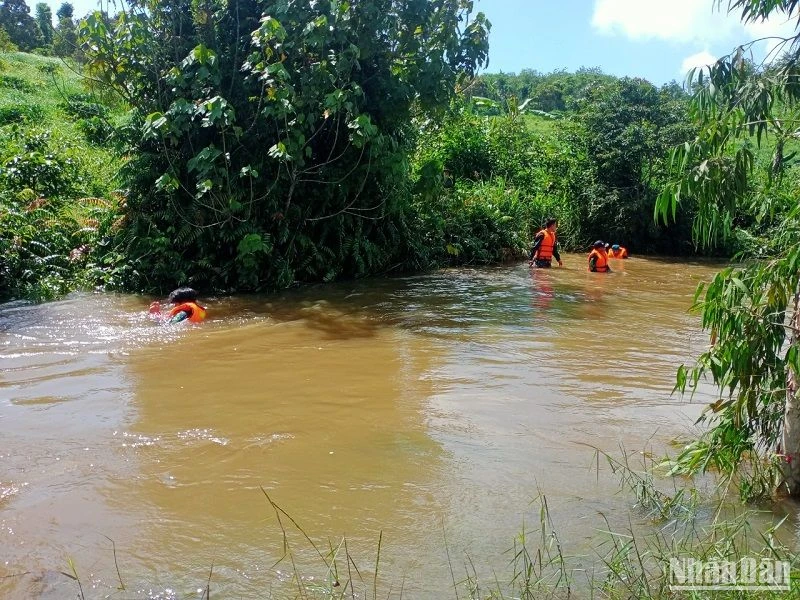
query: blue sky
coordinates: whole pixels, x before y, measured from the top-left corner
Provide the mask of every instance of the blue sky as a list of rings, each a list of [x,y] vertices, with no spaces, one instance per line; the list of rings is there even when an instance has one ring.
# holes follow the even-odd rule
[[[610,74],[640,76],[659,84],[675,79],[681,82],[689,67],[705,64],[729,52],[738,44],[769,35],[789,35],[794,28],[785,18],[744,26],[735,15],[728,15],[716,9],[714,0],[478,0],[476,9],[484,12],[492,23],[489,72],[517,72],[525,67],[545,72],[563,68],[572,71],[582,66],[599,67]],[[771,47],[765,41],[754,46],[754,57],[760,60]]]
[[[787,35],[793,31],[793,25],[780,17],[769,22],[743,26],[737,18],[714,9],[715,0],[476,0],[476,9],[484,12],[492,23],[489,72],[516,72],[526,68],[547,72],[558,69],[574,70],[582,66],[599,67],[610,74],[645,77],[657,85],[675,79],[681,82],[688,67],[707,63],[732,50],[735,45],[769,35]],[[73,0],[76,15],[81,16],[97,7],[97,0]],[[770,48],[766,43],[759,43],[755,48],[758,59]],[[49,1],[55,13],[60,2]]]

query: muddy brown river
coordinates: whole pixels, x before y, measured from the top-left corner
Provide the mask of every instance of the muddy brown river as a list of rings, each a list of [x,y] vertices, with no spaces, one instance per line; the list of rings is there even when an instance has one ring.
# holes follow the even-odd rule
[[[212,598],[297,597],[296,572],[310,591],[327,576],[323,562],[285,514],[279,522],[267,495],[297,523],[323,554],[344,540],[362,579],[354,597],[371,596],[379,540],[378,597],[455,598],[450,563],[460,580],[470,560],[479,572],[505,571],[514,539],[523,527],[538,527],[538,495],[546,496],[551,518],[566,553],[587,554],[600,528],[629,523],[633,500],[605,468],[597,469],[593,447],[612,453],[637,450],[668,451],[671,441],[691,435],[705,396],[689,401],[671,395],[677,366],[694,358],[708,343],[696,316],[688,313],[696,285],[717,270],[714,265],[632,258],[608,275],[586,273],[583,256],[571,255],[564,269],[530,271],[526,264],[480,269],[456,269],[418,276],[320,286],[268,297],[205,298],[211,316],[204,325],[161,326],[147,319],[148,297],[83,293],[45,305],[0,305],[0,598],[77,598],[80,587],[86,598],[201,598],[208,584]],[[284,556],[282,525],[290,551]]]

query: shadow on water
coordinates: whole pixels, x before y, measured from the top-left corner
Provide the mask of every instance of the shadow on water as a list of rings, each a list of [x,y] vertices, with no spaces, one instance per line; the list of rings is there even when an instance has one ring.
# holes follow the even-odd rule
[[[262,316],[279,323],[301,322],[333,339],[373,337],[380,328],[400,328],[424,335],[434,336],[467,329],[501,326],[510,328],[532,326],[531,316],[539,312],[551,312],[565,318],[582,318],[581,304],[602,302],[602,295],[595,289],[585,289],[581,285],[562,282],[519,265],[498,268],[498,272],[487,273],[486,269],[455,269],[415,277],[327,284],[294,290],[274,296],[251,295],[221,300],[215,307],[216,315],[243,315]]]

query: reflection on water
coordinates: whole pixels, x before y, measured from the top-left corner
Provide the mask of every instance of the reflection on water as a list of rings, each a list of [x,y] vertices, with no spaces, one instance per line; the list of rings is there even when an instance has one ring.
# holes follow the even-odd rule
[[[447,271],[421,276],[314,287],[277,296],[209,299],[210,320],[202,326],[160,326],[146,319],[147,297],[85,294],[37,307],[19,303],[0,306],[0,421],[4,441],[0,454],[0,541],[6,551],[0,570],[0,591],[8,596],[62,598],[75,584],[59,573],[71,557],[91,594],[108,595],[118,586],[112,543],[130,597],[196,597],[214,564],[213,587],[223,597],[262,597],[291,567],[273,564],[283,553],[283,536],[267,496],[289,512],[318,543],[346,537],[365,574],[372,568],[378,539],[382,534],[382,577],[403,584],[407,598],[452,597],[444,540],[453,552],[499,569],[533,497],[544,492],[564,546],[585,553],[604,514],[612,524],[628,522],[630,500],[617,494],[617,481],[594,472],[591,445],[614,453],[619,447],[664,449],[669,441],[690,431],[700,408],[670,395],[677,366],[697,355],[706,341],[688,310],[696,284],[715,270],[709,266],[632,258],[610,275],[586,273],[581,256],[570,256],[564,269],[530,271],[526,265]],[[295,534],[295,560],[319,577],[310,546]]]

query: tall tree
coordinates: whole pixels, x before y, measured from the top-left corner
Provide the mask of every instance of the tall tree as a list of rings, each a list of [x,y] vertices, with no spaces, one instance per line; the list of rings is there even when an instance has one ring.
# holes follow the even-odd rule
[[[41,2],[36,5],[36,21],[42,34],[42,38],[45,45],[49,46],[52,44],[54,32],[52,18],[52,11],[48,4]]]
[[[385,267],[398,241],[398,220],[406,177],[413,118],[445,109],[459,80],[470,78],[487,59],[489,23],[482,14],[473,14],[469,0],[367,0],[304,2],[181,0],[134,0],[111,26],[95,13],[80,25],[90,72],[120,94],[138,113],[142,129],[134,158],[139,174],[132,181],[125,252],[148,262],[143,272],[164,283],[179,279],[211,287],[257,289],[287,285],[294,281],[360,275]]]
[[[74,13],[74,8],[72,4],[68,2],[63,2],[60,6],[56,14],[59,21],[63,19],[73,19]]]
[[[0,4],[0,27],[6,30],[11,40],[20,50],[27,51],[42,45],[42,34],[35,20],[30,14],[30,9],[24,0],[3,0]]]
[[[16,45],[12,42],[8,34],[4,28],[0,25],[0,52],[16,52],[18,49]]]
[[[753,251],[741,255],[741,266],[724,269],[697,296],[704,327],[711,331],[711,346],[693,369],[679,369],[678,389],[696,388],[706,375],[720,388],[720,398],[709,406],[703,417],[711,428],[677,457],[674,472],[689,472],[714,468],[729,475],[740,474],[744,496],[757,496],[772,492],[774,486],[800,498],[800,208],[797,204],[798,172],[790,167],[792,154],[787,152],[788,142],[800,134],[800,55],[796,51],[800,33],[783,42],[784,57],[775,63],[754,66],[744,59],[751,45],[743,45],[711,66],[692,72],[693,112],[700,131],[696,139],[674,151],[673,164],[679,176],[663,191],[656,215],[667,220],[681,202],[697,203],[698,212],[693,231],[698,244],[709,246],[734,235],[743,218],[752,218],[765,233]],[[799,0],[729,0],[728,10],[738,12],[745,23],[771,17],[798,23]]]
[[[663,235],[646,215],[651,213],[665,174],[663,157],[669,148],[692,138],[693,130],[686,122],[687,100],[682,95],[672,96],[642,79],[624,78],[593,85],[582,91],[575,101],[576,109],[572,138],[580,141],[592,173],[591,185],[581,192],[585,214],[581,220],[585,244],[600,237],[621,240],[643,252],[658,249],[677,253],[682,250],[680,237]]]
[[[53,52],[58,56],[65,57],[74,55],[78,49],[78,38],[77,27],[72,18],[73,10],[71,3],[63,3],[57,12],[59,20],[53,36]]]

